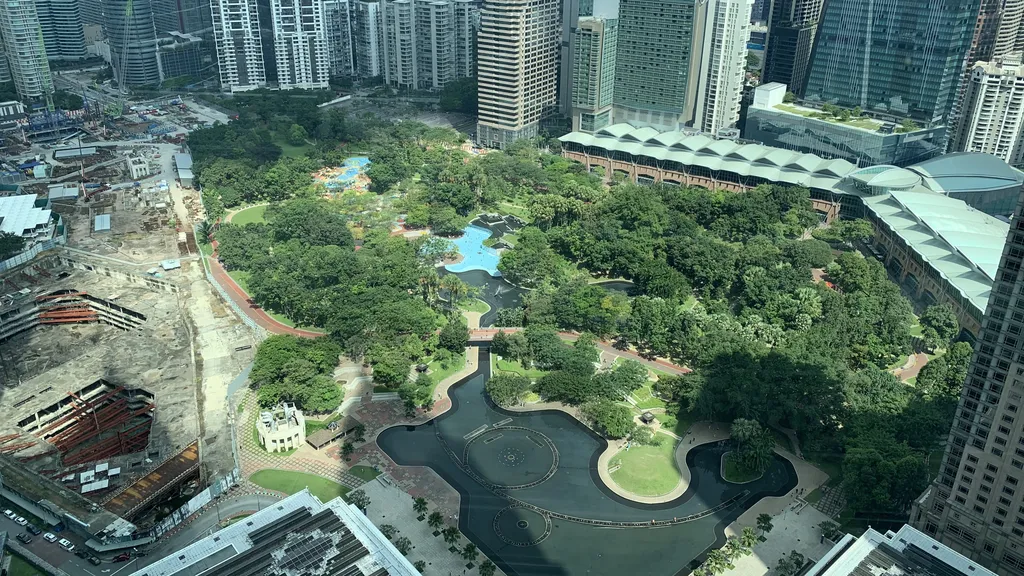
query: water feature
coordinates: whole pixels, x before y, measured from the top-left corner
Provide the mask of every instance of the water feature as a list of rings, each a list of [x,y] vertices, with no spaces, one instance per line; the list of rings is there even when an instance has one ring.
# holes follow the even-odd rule
[[[501,277],[494,277],[482,270],[474,270],[466,272],[456,273],[460,278],[469,285],[477,288],[478,292],[476,298],[484,301],[490,306],[490,310],[481,316],[480,323],[481,328],[493,325],[499,308],[513,308],[521,305],[521,298],[524,290],[510,284]]]
[[[399,465],[428,466],[461,493],[459,528],[510,576],[553,575],[596,576],[638,573],[657,575],[686,574],[710,547],[724,544],[724,527],[761,498],[782,495],[795,486],[796,476],[791,464],[777,455],[762,478],[741,486],[724,481],[720,475],[720,458],[728,448],[722,443],[696,447],[688,453],[686,463],[692,475],[687,493],[668,503],[648,505],[628,501],[611,492],[598,477],[597,462],[607,443],[569,415],[557,411],[509,412],[492,405],[483,389],[490,374],[489,349],[481,348],[477,371],[449,389],[453,407],[447,413],[420,426],[401,426],[384,430],[377,438],[378,445]]]
[[[448,264],[444,267],[450,272],[456,273],[477,270],[483,270],[495,278],[501,275],[497,268],[499,256],[496,250],[483,245],[484,241],[491,237],[491,230],[471,224],[465,228],[461,236],[451,240],[463,258],[460,262],[453,264]]]

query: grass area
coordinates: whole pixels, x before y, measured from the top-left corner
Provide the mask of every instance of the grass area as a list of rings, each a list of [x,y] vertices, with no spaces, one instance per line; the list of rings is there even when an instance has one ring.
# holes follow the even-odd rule
[[[297,451],[297,448],[284,451],[270,452],[265,449],[260,442],[258,432],[256,426],[255,418],[249,422],[252,430],[252,439],[257,449],[263,451],[263,453],[276,457],[288,457]]]
[[[474,312],[482,314],[486,313],[490,310],[490,306],[485,302],[476,298],[472,298],[464,301],[459,304],[459,308],[465,311]]]
[[[518,234],[514,233],[510,233],[508,234],[504,234],[500,239],[507,244],[514,246],[518,240]]]
[[[10,576],[42,576],[46,574],[45,572],[39,570],[22,557],[16,554],[8,553],[10,558],[10,565],[7,574]]]
[[[530,391],[525,394],[522,399],[524,403],[535,403],[540,401],[540,396],[535,392]]]
[[[499,372],[513,373],[521,376],[525,376],[533,380],[538,379],[547,374],[547,371],[531,368],[524,368],[521,363],[513,361],[504,360],[499,358],[495,354],[492,366],[492,371]]]
[[[682,310],[689,310],[693,308],[697,303],[697,299],[693,296],[689,295],[686,299],[682,305]]]
[[[311,493],[323,502],[327,502],[339,496],[344,497],[350,490],[340,484],[319,476],[302,472],[268,469],[255,472],[250,478],[252,482],[266,489],[280,492],[290,495],[294,494],[308,487]]]
[[[446,378],[454,374],[463,368],[466,363],[466,357],[464,353],[457,355],[453,355],[447,363],[447,367],[443,366],[441,360],[433,359],[427,363],[429,374],[435,387]],[[433,395],[433,390],[430,394]]]
[[[808,110],[785,104],[777,104],[776,108],[790,113],[805,117],[812,117],[826,121],[835,124],[855,127],[870,130],[877,131],[881,124],[880,122],[869,118],[853,118],[844,122],[836,118],[816,110]]]
[[[308,142],[299,146],[291,145],[283,135],[275,134],[273,141],[276,144],[282,149],[282,155],[286,157],[294,157],[292,158],[304,157],[308,151],[312,150],[314,146]]]
[[[234,214],[231,219],[232,224],[242,225],[252,223],[261,223],[265,222],[264,216],[267,205],[261,205],[244,209]]]
[[[657,446],[642,446],[634,445],[627,450],[622,450],[609,461],[609,469],[613,469],[618,465],[618,469],[610,473],[611,477],[619,486],[628,491],[641,496],[659,496],[672,491],[679,483],[681,476],[675,462],[675,449],[678,442],[663,434],[659,436],[661,443]]]
[[[824,494],[820,488],[817,488],[811,492],[811,493],[804,499],[811,504],[815,504],[820,501]]]
[[[234,524],[251,516],[253,513],[243,513],[229,519],[224,525],[225,527]]]
[[[755,470],[748,470],[737,462],[733,452],[728,452],[723,457],[724,460],[723,473],[725,480],[736,483],[743,483],[753,481],[763,475]]]
[[[386,386],[380,385],[375,385],[373,389],[373,393],[387,393],[397,391]]]
[[[210,257],[213,253],[213,248],[211,243],[207,242],[199,242],[198,245],[201,255],[205,257]]]
[[[688,430],[698,419],[696,415],[692,413],[679,414],[669,413],[659,413],[654,416],[662,424],[662,428],[672,432],[681,437],[685,436]]]
[[[498,213],[505,215],[515,215],[528,223],[532,221],[529,208],[508,202],[498,202]]]
[[[923,328],[919,323],[915,321],[915,322],[910,328],[909,332],[912,337],[923,337]]]
[[[637,408],[644,410],[655,408],[665,408],[666,403],[658,397],[654,396],[650,381],[640,388],[632,392],[631,395],[636,404]]]
[[[348,470],[349,473],[357,477],[366,481],[373,481],[380,473],[371,467],[362,465],[356,465]]]
[[[305,432],[307,437],[312,434],[323,429],[326,429],[329,423],[342,419],[342,414],[333,414],[330,418],[323,420],[316,420],[307,417],[305,421]]]

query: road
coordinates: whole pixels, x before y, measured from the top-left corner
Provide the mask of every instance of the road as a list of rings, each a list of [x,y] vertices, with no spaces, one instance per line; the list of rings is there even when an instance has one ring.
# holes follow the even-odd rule
[[[54,566],[63,570],[72,576],[100,576],[106,574],[112,574],[115,570],[124,565],[107,562],[95,567],[86,560],[79,558],[72,552],[67,552],[56,543],[45,542],[41,535],[32,537],[32,542],[26,545],[22,543],[25,548]],[[4,516],[0,515],[0,531],[6,531],[9,538],[13,539],[19,534],[26,532],[24,527],[19,526],[13,521]],[[65,531],[57,535],[62,538],[66,538],[74,543],[77,548],[85,546],[83,540]]]

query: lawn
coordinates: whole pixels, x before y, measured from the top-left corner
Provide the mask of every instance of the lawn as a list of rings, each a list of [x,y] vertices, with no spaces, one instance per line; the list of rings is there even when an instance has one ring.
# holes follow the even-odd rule
[[[360,465],[356,465],[348,470],[349,473],[365,481],[373,481],[380,473],[372,468],[372,467]]]
[[[514,361],[510,361],[498,358],[495,354],[493,362],[492,370],[495,372],[503,372],[516,374],[521,376],[525,376],[534,380],[538,379],[547,374],[547,371],[531,368],[524,368],[521,363]]]
[[[505,215],[512,215],[520,218],[528,223],[532,221],[529,209],[523,206],[522,206],[508,202],[498,202],[498,213]]]
[[[35,568],[35,567],[22,557],[12,553],[8,553],[10,558],[10,564],[8,572],[7,571],[8,576],[44,576],[46,573]]]
[[[748,470],[739,464],[733,456],[734,452],[729,452],[722,456],[724,461],[723,472],[725,480],[735,483],[744,483],[749,482],[761,477],[763,474],[753,470]]]
[[[662,424],[662,428],[672,432],[681,437],[683,437],[694,422],[699,420],[693,413],[680,414],[670,413],[665,413],[659,413],[655,414],[655,418]]]
[[[279,135],[275,135],[273,142],[279,146],[282,150],[282,156],[295,158],[304,157],[306,153],[315,147],[311,144],[307,143],[297,146],[290,144],[284,136]]]
[[[667,403],[653,395],[650,381],[643,386],[633,391],[631,394],[632,399],[636,402],[636,407],[642,410],[657,408],[665,408]]]
[[[466,357],[464,353],[457,355],[453,355],[451,359],[447,362],[448,368],[443,367],[441,360],[431,360],[428,364],[428,373],[431,377],[435,387],[439,384],[446,378],[454,374],[463,368],[466,363]]]
[[[264,223],[265,221],[264,216],[267,205],[260,205],[247,208],[237,212],[232,216],[230,222],[233,224],[242,225],[252,223]]]
[[[681,476],[675,462],[675,451],[678,441],[665,435],[660,435],[661,444],[657,446],[643,446],[633,445],[628,451],[624,450],[615,455],[609,463],[609,469],[613,469],[618,465],[618,469],[610,473],[613,480],[623,489],[640,496],[659,496],[671,492],[679,483]]]
[[[818,118],[830,123],[849,126],[871,130],[878,130],[881,124],[877,121],[869,118],[852,118],[844,122],[836,118],[826,115],[828,117],[822,118]],[[774,107],[804,117],[814,117],[825,114],[816,110],[807,110],[784,104],[779,104]]]
[[[459,308],[465,311],[484,314],[490,311],[490,306],[485,302],[475,298],[464,300],[459,304]]]
[[[250,478],[251,482],[266,489],[280,492],[290,495],[294,494],[308,487],[311,493],[324,502],[328,502],[338,496],[345,496],[350,490],[340,484],[319,476],[302,472],[271,469],[256,471]]]

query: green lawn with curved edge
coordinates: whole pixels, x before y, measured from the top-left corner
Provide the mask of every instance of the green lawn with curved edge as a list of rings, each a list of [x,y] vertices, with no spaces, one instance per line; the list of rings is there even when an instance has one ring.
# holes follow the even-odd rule
[[[613,469],[618,465],[618,469],[610,473],[612,479],[623,489],[639,496],[660,496],[671,492],[680,482],[681,476],[675,462],[675,450],[678,443],[675,439],[660,433],[657,437],[661,439],[661,444],[657,446],[643,446],[633,445],[628,451],[622,450],[609,461],[609,469]]]
[[[338,483],[316,475],[294,471],[271,469],[256,471],[250,478],[250,481],[266,489],[280,492],[290,495],[297,493],[308,487],[311,493],[323,502],[327,502],[339,496],[345,496],[350,490]]]
[[[459,304],[459,308],[465,311],[484,314],[490,311],[490,306],[485,302],[475,298],[465,300]]]
[[[265,222],[264,216],[267,205],[261,205],[259,206],[253,206],[234,213],[230,221],[232,224],[241,225],[252,223],[261,223]]]

